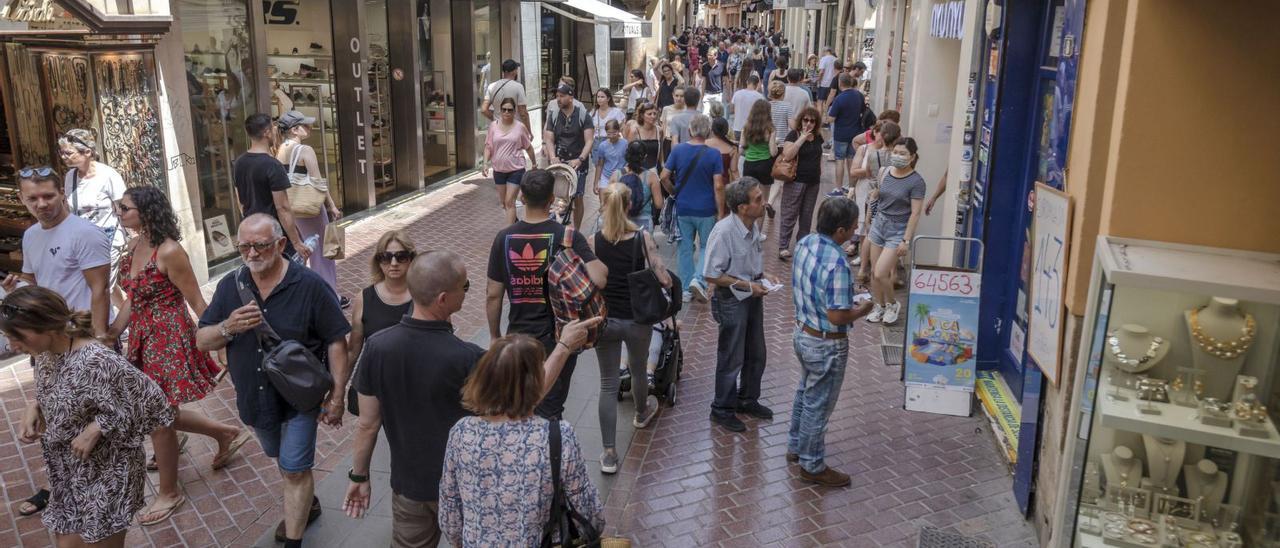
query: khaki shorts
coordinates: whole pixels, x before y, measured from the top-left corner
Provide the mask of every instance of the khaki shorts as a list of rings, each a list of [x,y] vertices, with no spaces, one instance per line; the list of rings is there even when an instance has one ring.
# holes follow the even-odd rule
[[[441,538],[441,533],[438,523],[438,502],[421,502],[393,493],[392,508],[393,519],[392,536],[392,546],[399,548],[424,548],[437,546]]]

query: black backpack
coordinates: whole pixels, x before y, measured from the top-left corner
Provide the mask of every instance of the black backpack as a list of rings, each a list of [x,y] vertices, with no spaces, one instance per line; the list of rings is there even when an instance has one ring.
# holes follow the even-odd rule
[[[649,201],[644,198],[645,194],[641,176],[633,173],[629,173],[621,176],[619,181],[627,186],[631,194],[631,200],[627,214],[629,218],[634,218],[638,216],[648,207]]]

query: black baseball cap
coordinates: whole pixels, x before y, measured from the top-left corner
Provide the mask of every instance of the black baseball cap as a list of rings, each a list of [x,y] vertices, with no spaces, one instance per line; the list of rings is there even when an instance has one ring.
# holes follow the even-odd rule
[[[508,59],[503,61],[501,65],[501,70],[505,73],[514,71],[518,69],[521,65],[520,63],[512,59]]]
[[[575,95],[572,87],[567,84],[562,83],[556,88],[556,92],[571,96]]]

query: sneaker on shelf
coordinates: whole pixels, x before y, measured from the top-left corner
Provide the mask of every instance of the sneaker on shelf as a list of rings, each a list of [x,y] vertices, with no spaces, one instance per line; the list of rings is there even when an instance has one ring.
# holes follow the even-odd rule
[[[825,196],[829,198],[833,198],[844,197],[847,195],[847,191],[841,187],[837,187],[825,194]]]
[[[884,308],[879,304],[874,304],[872,310],[866,317],[866,321],[873,323],[877,323],[881,322],[884,314]]]
[[[617,472],[618,468],[618,457],[615,450],[606,449],[602,454],[600,458],[601,466],[601,472],[604,474],[613,474]]]
[[[898,320],[900,312],[901,304],[900,302],[895,302],[885,306],[882,320],[884,324],[893,324]]]
[[[656,416],[659,410],[659,404],[658,399],[651,395],[646,398],[646,411],[642,414],[637,414],[633,420],[633,426],[638,429],[646,428]]]

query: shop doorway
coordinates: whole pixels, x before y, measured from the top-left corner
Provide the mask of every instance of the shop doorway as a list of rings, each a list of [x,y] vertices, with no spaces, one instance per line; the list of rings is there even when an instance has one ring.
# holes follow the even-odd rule
[[[388,60],[388,13],[386,0],[365,0],[365,22],[368,45],[367,96],[369,101],[371,134],[369,146],[372,150],[374,188],[379,202],[392,197],[397,189],[395,174],[393,131],[394,119]]]
[[[427,185],[455,174],[457,162],[457,141],[454,109],[451,36],[452,32],[451,9],[449,0],[419,0],[418,11],[421,34],[420,42],[421,46],[420,55],[423,105],[422,110],[424,178]]]

